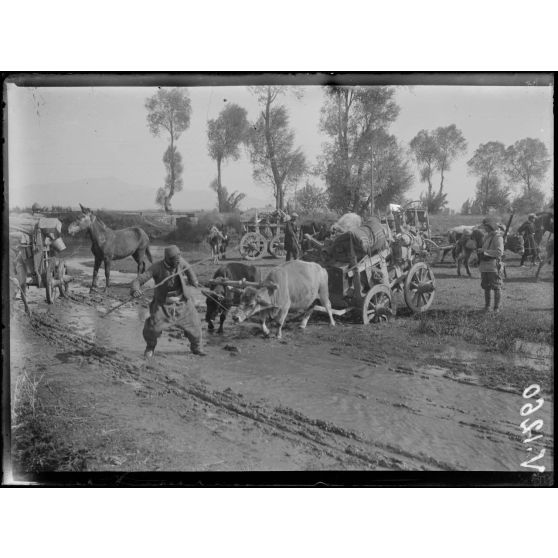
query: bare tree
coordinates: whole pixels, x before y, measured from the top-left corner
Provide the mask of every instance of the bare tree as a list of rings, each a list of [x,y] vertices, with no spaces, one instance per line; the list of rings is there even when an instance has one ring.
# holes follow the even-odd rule
[[[467,163],[469,173],[479,177],[475,202],[475,206],[478,207],[481,212],[486,213],[489,205],[492,204],[490,200],[507,199],[509,192],[505,193],[500,183],[500,175],[504,167],[505,155],[505,147],[502,143],[492,141],[485,144],[480,144],[473,156]]]
[[[164,208],[167,213],[171,210],[171,200],[175,193],[181,190],[183,185],[181,177],[183,168],[182,159],[176,148],[175,143],[183,132],[190,126],[191,105],[187,89],[177,88],[170,89],[160,88],[156,94],[146,100],[145,106],[148,112],[147,116],[148,126],[152,134],[157,137],[163,132],[167,132],[169,139],[169,146],[165,153],[163,161],[167,170],[165,185],[157,191],[156,202]]]
[[[247,113],[245,109],[235,104],[228,104],[220,113],[217,119],[208,121],[208,147],[210,156],[217,162],[217,175],[216,186],[212,182],[211,187],[217,192],[218,198],[218,208],[220,212],[226,211],[224,206],[227,202],[229,196],[227,192],[222,192],[223,188],[222,179],[222,163],[228,159],[237,160],[240,156],[240,144],[247,140],[247,132],[248,128]]]
[[[439,156],[438,147],[435,139],[427,130],[422,130],[410,141],[410,148],[419,169],[420,181],[427,183],[428,187],[426,198],[428,210],[433,212],[432,202],[434,197],[433,192],[432,179],[438,164]]]
[[[278,98],[290,91],[300,97],[299,89],[280,86],[261,86],[249,88],[256,97],[262,109],[258,119],[252,126],[249,136],[249,147],[251,161],[254,167],[253,174],[255,180],[272,186],[277,209],[284,210],[285,195],[289,187],[298,182],[307,172],[306,159],[301,149],[294,147],[295,134],[289,127],[289,118],[286,108],[278,103]]]
[[[321,169],[328,187],[331,208],[340,211],[361,211],[374,202],[374,165],[378,168],[378,160],[384,149],[377,146],[379,137],[385,138],[385,130],[397,117],[399,109],[393,99],[395,90],[389,87],[328,86],[326,90],[326,98],[322,110],[320,125],[322,130],[330,137],[330,141],[325,145]]]
[[[444,173],[450,170],[451,164],[457,156],[465,152],[467,148],[467,143],[461,131],[457,128],[454,123],[446,127],[439,127],[434,132],[434,139],[438,149],[436,161],[436,167],[440,174],[440,187],[439,192],[442,193],[444,184]]]
[[[507,148],[505,154],[505,171],[511,182],[522,186],[525,191],[529,192],[533,186],[541,182],[545,176],[550,164],[549,154],[545,144],[540,139],[525,138],[516,142]]]

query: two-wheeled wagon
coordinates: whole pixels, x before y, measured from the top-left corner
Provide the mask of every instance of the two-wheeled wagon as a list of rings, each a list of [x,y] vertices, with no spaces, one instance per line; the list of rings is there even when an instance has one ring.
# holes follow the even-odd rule
[[[58,219],[50,218],[41,218],[36,224],[32,231],[16,229],[23,233],[16,251],[15,268],[17,278],[23,301],[27,310],[26,290],[28,286],[34,286],[45,289],[47,303],[52,304],[59,295],[65,297],[68,291],[68,283],[74,279],[67,275],[65,260],[58,255],[66,248],[61,235],[62,224]]]
[[[285,255],[284,240],[285,242],[284,223],[285,213],[279,210],[273,212],[256,214],[253,219],[242,221],[243,236],[240,238],[239,249],[241,257],[248,260],[253,260],[261,258],[266,252],[270,255],[278,258]]]

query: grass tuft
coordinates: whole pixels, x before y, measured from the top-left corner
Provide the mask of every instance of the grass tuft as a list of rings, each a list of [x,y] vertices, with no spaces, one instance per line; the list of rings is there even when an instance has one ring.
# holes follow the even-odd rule
[[[496,351],[503,352],[514,351],[517,340],[547,344],[553,346],[553,324],[551,315],[541,318],[540,314],[531,314],[524,312],[519,320],[517,314],[511,313],[489,314],[476,310],[440,310],[417,315],[416,319],[418,322],[417,333],[436,336],[456,336],[470,343],[490,346]]]

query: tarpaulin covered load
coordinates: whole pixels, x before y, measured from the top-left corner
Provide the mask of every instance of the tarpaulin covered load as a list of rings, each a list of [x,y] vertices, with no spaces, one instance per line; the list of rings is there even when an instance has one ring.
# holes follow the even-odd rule
[[[336,236],[327,247],[328,254],[331,259],[341,262],[351,262],[354,253],[354,257],[357,261],[368,255],[372,255],[388,247],[387,238],[382,225],[379,219],[375,217],[369,217],[361,226],[347,231]]]

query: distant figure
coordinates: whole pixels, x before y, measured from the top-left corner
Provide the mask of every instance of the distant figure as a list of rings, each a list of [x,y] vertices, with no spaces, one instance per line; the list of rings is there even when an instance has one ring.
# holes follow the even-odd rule
[[[518,228],[518,233],[523,235],[524,241],[524,251],[520,263],[520,267],[524,266],[526,259],[530,256],[532,259],[532,263],[534,266],[537,255],[537,248],[535,240],[535,234],[536,230],[535,226],[536,214],[529,214],[528,219]]]
[[[504,245],[503,236],[494,217],[489,216],[484,219],[483,224],[487,232],[480,250],[479,251],[479,268],[481,275],[481,287],[484,291],[485,295],[485,304],[484,311],[489,313],[491,301],[491,291],[494,290],[494,312],[499,312],[501,303],[502,271],[502,259],[504,252]]]
[[[301,254],[300,246],[298,241],[299,229],[296,221],[298,217],[298,214],[293,212],[287,220],[285,226],[285,239],[286,261],[290,261],[291,258],[295,260],[299,258]]]
[[[224,236],[216,225],[209,225],[208,228],[208,242],[210,246],[213,260],[213,263],[217,264],[219,259],[222,248],[222,244],[225,240]]]

